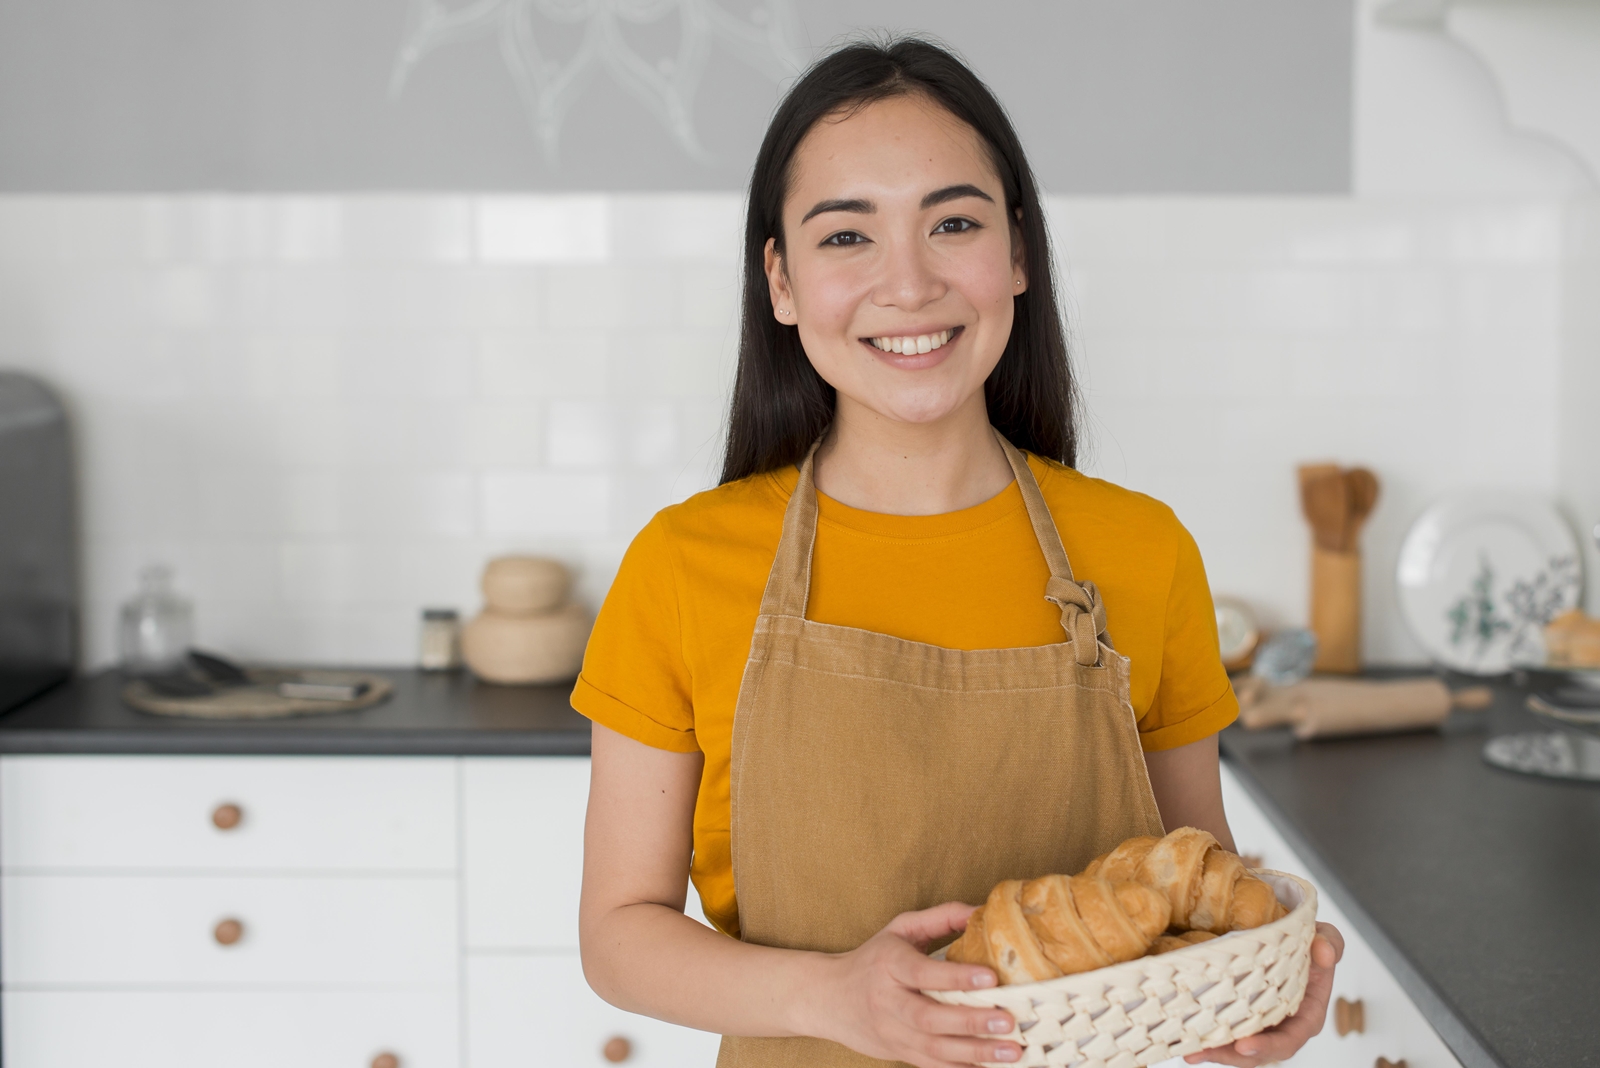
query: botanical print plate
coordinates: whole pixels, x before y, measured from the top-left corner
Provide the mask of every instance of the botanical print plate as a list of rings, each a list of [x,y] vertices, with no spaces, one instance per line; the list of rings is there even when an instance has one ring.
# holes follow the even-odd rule
[[[1542,627],[1552,618],[1576,605],[1581,584],[1581,565],[1576,538],[1550,504],[1542,498],[1508,493],[1472,492],[1448,497],[1427,510],[1414,522],[1402,546],[1397,571],[1398,592],[1404,618],[1415,637],[1439,663],[1460,671],[1484,675],[1503,674],[1515,665],[1543,663]]]

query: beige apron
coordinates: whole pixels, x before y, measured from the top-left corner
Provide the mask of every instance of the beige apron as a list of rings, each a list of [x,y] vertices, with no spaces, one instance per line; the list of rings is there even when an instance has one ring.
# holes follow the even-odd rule
[[[818,510],[811,453],[802,464],[764,596],[736,706],[731,757],[731,847],[742,939],[762,945],[837,953],[859,946],[897,914],[955,900],[979,904],[999,880],[1075,871],[1131,835],[1164,833],[1143,760],[1129,693],[1129,662],[1111,649],[1100,597],[1092,583],[1075,583],[1061,541],[1024,455],[1001,438],[1051,575],[1043,596],[1060,606],[1067,641],[1046,646],[960,651],[874,633],[805,619]],[[820,1039],[724,1037],[718,1068],[853,1068],[886,1064]]]

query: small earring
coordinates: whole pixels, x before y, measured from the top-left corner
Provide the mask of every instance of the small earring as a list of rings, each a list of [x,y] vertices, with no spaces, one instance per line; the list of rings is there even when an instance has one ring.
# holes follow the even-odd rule
[[[1018,279],[1019,280],[1015,280],[1014,284],[1018,286],[1023,285],[1022,280]]]
[[[776,314],[783,315],[787,315],[790,313],[785,309],[778,309]]]

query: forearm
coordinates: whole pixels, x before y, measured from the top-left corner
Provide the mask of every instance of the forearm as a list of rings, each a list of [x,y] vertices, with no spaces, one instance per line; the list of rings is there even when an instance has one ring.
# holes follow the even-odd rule
[[[1175,749],[1145,752],[1145,760],[1152,788],[1163,823],[1168,830],[1188,825],[1210,832],[1225,849],[1236,850],[1222,802],[1217,739],[1214,735]]]
[[[691,829],[702,765],[699,755],[658,751],[597,725],[592,736],[591,794],[586,829],[583,892],[580,908],[580,940],[585,974],[593,989],[608,1002],[627,1010],[699,1029],[728,1034],[774,1037],[814,1033],[817,1022],[826,1023],[810,1003],[838,958],[750,945],[721,934],[683,914],[692,847]]]
[[[724,936],[665,904],[639,903],[614,907],[586,922],[581,944],[585,974],[592,987],[608,1002],[629,1011],[710,1032],[749,1036],[779,1037],[817,1033],[810,994],[823,986],[823,977],[835,958],[822,954],[755,946]]]

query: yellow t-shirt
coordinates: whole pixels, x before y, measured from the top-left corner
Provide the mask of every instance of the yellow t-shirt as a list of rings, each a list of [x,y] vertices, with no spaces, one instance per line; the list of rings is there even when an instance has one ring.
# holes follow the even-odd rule
[[[730,852],[730,749],[735,706],[764,589],[779,541],[784,510],[799,474],[793,467],[720,486],[658,513],[631,544],[595,623],[571,704],[586,717],[652,747],[705,754],[694,819],[692,877],[707,917],[729,935],[739,931]],[[1049,574],[1015,482],[990,501],[957,512],[930,516],[897,516],[856,510],[821,494],[807,618],[950,648],[969,649],[1033,646],[1065,641],[1058,608],[1042,597]],[[1237,717],[1237,703],[1220,659],[1213,605],[1197,546],[1168,507],[1152,499],[1030,455],[1029,462],[1057,525],[1076,579],[1095,581],[1104,596],[1110,635],[1117,650],[1131,659],[1131,700],[1145,750],[1173,748],[1212,735]]]

